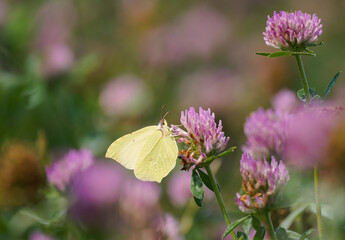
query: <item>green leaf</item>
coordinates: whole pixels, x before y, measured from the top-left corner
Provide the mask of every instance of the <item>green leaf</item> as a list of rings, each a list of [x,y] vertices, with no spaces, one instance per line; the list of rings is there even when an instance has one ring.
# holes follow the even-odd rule
[[[198,207],[202,207],[203,201],[203,199],[199,199],[194,196],[193,195],[194,200]]]
[[[197,169],[197,170],[202,181],[205,185],[207,187],[212,191],[214,191],[209,177],[208,174],[199,169]],[[220,188],[218,184],[217,183],[217,187],[220,192]]]
[[[300,88],[297,92],[297,95],[300,100],[305,101],[305,93],[303,87],[301,90]],[[313,97],[318,95],[315,89],[311,88],[309,88],[309,92],[311,97],[313,98]]]
[[[256,234],[254,236],[253,240],[263,240],[265,236],[266,231],[265,228],[266,227],[261,226],[257,231],[256,229]]]
[[[258,52],[254,54],[264,56],[268,56],[272,53],[262,52]]]
[[[250,229],[252,226],[252,218],[248,218],[243,224],[243,226],[242,226],[245,233],[248,234],[249,234]]]
[[[261,228],[262,226],[260,221],[257,217],[253,216],[252,217],[252,225],[255,230],[257,230]]]
[[[301,235],[300,234],[290,230],[287,230],[287,235],[288,233],[289,240],[299,240],[299,239]]]
[[[245,233],[240,231],[239,232],[238,230],[237,235],[238,240],[250,240],[249,236]]]
[[[278,240],[289,240],[288,237],[288,235],[286,229],[279,227],[277,228],[275,233]]]
[[[269,55],[268,57],[273,58],[273,57],[288,56],[292,55],[292,52],[286,51],[278,51],[280,52],[276,52]]]
[[[203,184],[201,179],[195,170],[194,169],[192,173],[191,184],[191,191],[194,197],[202,201],[204,196]]]
[[[263,227],[260,221],[257,217],[253,216],[252,217],[252,225],[253,227],[256,231],[256,233],[253,239],[254,240],[260,240],[264,239],[264,238],[266,231],[264,225]]]
[[[324,44],[323,42],[314,42],[316,43],[312,43],[308,44],[308,47],[313,47],[325,45]]]
[[[312,229],[310,229],[306,231],[301,235],[302,236],[298,239],[301,240],[306,239],[306,237],[307,237],[315,230]]]
[[[341,72],[338,72],[331,80],[326,89],[323,95],[324,100],[325,99],[333,87],[339,76]]]
[[[239,225],[247,219],[251,217],[251,215],[249,215],[247,216],[242,218],[235,221],[228,226],[223,235],[222,238],[223,239],[232,231]]]

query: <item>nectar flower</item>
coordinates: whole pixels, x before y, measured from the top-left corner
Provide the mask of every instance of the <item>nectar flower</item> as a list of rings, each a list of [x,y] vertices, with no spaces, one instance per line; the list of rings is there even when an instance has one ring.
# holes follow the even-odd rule
[[[272,17],[268,16],[268,19],[266,23],[266,30],[263,34],[266,45],[271,46],[277,48],[288,48],[294,51],[298,51],[303,50],[317,41],[319,37],[322,33],[322,27],[321,20],[315,14],[311,15],[300,11],[296,11],[293,13],[286,12],[281,10],[279,13],[274,12]]]
[[[240,169],[243,180],[242,181],[242,186],[244,193],[241,195],[237,192],[236,202],[239,208],[243,212],[250,212],[259,211],[270,207],[274,202],[274,197],[279,190],[284,186],[289,179],[289,174],[282,161],[278,163],[272,155],[270,165],[264,156],[263,161],[259,160],[255,160],[249,153],[244,153],[241,158]]]
[[[217,127],[215,120],[215,114],[211,113],[211,109],[205,110],[199,107],[199,112],[198,114],[192,106],[190,109],[185,111],[181,113],[181,118],[180,120],[186,131],[172,124],[173,134],[179,138],[178,142],[183,142],[189,147],[188,150],[181,150],[179,156],[182,160],[184,167],[183,169],[188,169],[192,166],[200,163],[209,156],[213,155],[224,150],[229,140],[229,136],[227,138],[222,130],[222,123],[220,119]]]
[[[270,109],[266,110],[266,111],[260,108],[255,112],[251,113],[251,114],[247,119],[244,126],[244,132],[247,137],[247,141],[246,145],[242,148],[244,152],[248,152],[252,155],[256,157],[264,155],[280,154],[282,152],[284,140],[286,137],[286,127],[287,129],[289,115],[284,113],[277,112]]]
[[[94,163],[94,158],[92,154],[89,150],[85,149],[79,150],[71,150],[65,155],[60,159],[55,162],[50,166],[46,170],[47,177],[49,182],[56,187],[63,192],[70,183],[75,175],[80,172],[86,169]]]
[[[283,157],[290,163],[301,168],[307,169],[319,164],[327,157],[327,152],[329,145],[328,140],[334,126],[336,117],[334,114],[336,114],[337,109],[315,107],[297,113],[290,118],[290,123],[287,129],[287,136],[284,145]]]

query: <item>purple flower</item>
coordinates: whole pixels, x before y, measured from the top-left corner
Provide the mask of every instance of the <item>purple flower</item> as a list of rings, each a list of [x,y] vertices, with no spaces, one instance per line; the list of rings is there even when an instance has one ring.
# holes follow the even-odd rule
[[[167,213],[165,215],[160,218],[159,229],[164,237],[164,239],[166,238],[172,240],[182,240],[185,238],[181,236],[180,231],[180,225],[178,221],[171,215]]]
[[[192,197],[193,196],[190,189],[190,184],[191,174],[187,174],[190,172],[176,172],[171,178],[169,182],[168,189],[169,198],[174,205],[180,206],[184,206]]]
[[[51,1],[47,1],[39,10],[37,14],[37,32],[35,48],[43,56],[42,61],[42,71],[45,76],[52,76],[66,71],[71,68],[74,63],[75,59],[73,51],[70,45],[71,35],[75,21],[76,12],[74,6],[71,2]]]
[[[318,164],[326,157],[327,153],[329,136],[334,125],[335,116],[333,115],[330,108],[321,108],[318,107],[314,108],[310,108],[299,112],[291,117],[290,124],[288,128],[288,132],[284,147],[283,155],[285,159],[294,165],[304,168],[308,168]]]
[[[108,205],[113,203],[117,201],[119,197],[121,190],[121,185],[124,178],[123,174],[120,169],[113,164],[109,163],[96,163],[84,171],[81,172],[74,177],[71,191],[75,198],[77,202],[87,203],[87,205],[97,206],[100,205]]]
[[[173,23],[168,25],[161,26],[151,31],[146,37],[143,42],[143,57],[145,61],[149,66],[156,67],[178,64],[192,58],[209,58],[214,53],[218,46],[225,42],[227,35],[228,25],[226,20],[223,16],[213,9],[205,5],[201,5],[194,8],[184,14]]]
[[[150,105],[152,98],[149,92],[142,79],[130,74],[124,74],[126,75],[121,75],[109,81],[102,89],[99,100],[99,104],[105,113],[110,116],[122,115],[129,115],[143,110]]]
[[[273,97],[272,104],[275,110],[275,111],[283,113],[292,113],[296,111],[299,107],[300,106],[296,93],[292,91],[287,89],[284,89],[280,91]]]
[[[93,164],[94,160],[94,156],[89,150],[85,149],[79,150],[71,150],[60,159],[56,161],[50,166],[46,168],[46,172],[49,183],[50,183],[56,187],[61,191],[64,191],[71,181],[76,174],[86,169]]]
[[[251,113],[251,114],[247,119],[244,126],[244,131],[247,138],[246,145],[242,148],[244,152],[248,152],[252,155],[258,157],[264,155],[278,154],[282,153],[284,140],[286,137],[286,129],[288,124],[288,120],[289,116],[287,114],[276,112],[270,109],[265,111],[261,107],[255,112]]]
[[[40,232],[34,232],[34,233],[30,235],[29,240],[53,240],[56,239],[52,237],[44,234]]]
[[[85,170],[79,173],[74,177],[71,185],[69,198],[71,203],[69,212],[72,219],[81,222],[91,228],[95,228],[99,230],[107,231],[111,229],[113,230],[119,227],[115,224],[121,221],[117,208],[122,190],[122,183],[127,180],[121,170],[116,164],[103,162],[97,162]]]
[[[218,126],[215,121],[215,114],[211,113],[211,109],[203,110],[200,106],[198,114],[192,106],[190,109],[183,112],[181,112],[181,118],[180,120],[186,131],[172,124],[173,134],[179,138],[178,142],[182,142],[189,146],[188,150],[184,150],[180,151],[180,157],[184,164],[187,169],[193,165],[196,165],[200,163],[209,156],[217,153],[224,150],[229,140],[229,136],[227,138],[222,130],[222,123],[220,119]]]
[[[283,11],[280,11],[278,15],[275,11],[271,19],[269,15],[266,24],[266,32],[263,33],[266,45],[271,46],[277,48],[290,48],[295,51],[304,50],[307,46],[312,44],[316,42],[322,33],[322,27],[321,20],[315,14],[311,15],[300,11],[295,11],[295,13],[291,13]]]
[[[277,192],[284,186],[289,179],[289,174],[282,161],[278,163],[272,155],[271,158],[271,163],[270,165],[264,156],[264,161],[259,160],[255,160],[249,153],[244,153],[242,156],[240,166],[240,170],[242,177],[242,187],[244,192],[241,196],[238,192],[235,199],[238,206],[241,211],[246,212],[250,212],[259,211],[263,209],[271,206],[274,202],[274,197]]]

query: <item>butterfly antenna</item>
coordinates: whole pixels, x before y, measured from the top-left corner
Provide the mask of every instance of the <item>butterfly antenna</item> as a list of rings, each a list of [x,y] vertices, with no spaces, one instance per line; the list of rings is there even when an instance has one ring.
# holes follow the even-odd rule
[[[171,113],[170,111],[168,112],[163,116],[162,120],[164,120],[167,115]]]
[[[161,112],[161,120],[164,119],[165,115],[163,118],[163,112],[166,106],[166,105],[165,103],[162,107]]]

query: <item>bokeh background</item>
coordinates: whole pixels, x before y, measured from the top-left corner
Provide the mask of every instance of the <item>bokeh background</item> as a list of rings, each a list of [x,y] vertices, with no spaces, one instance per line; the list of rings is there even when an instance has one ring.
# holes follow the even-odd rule
[[[242,146],[246,141],[243,131],[243,125],[247,116],[260,107],[269,108],[275,94],[286,87],[294,91],[300,88],[299,74],[293,58],[285,57],[269,59],[253,53],[275,51],[265,45],[263,38],[267,16],[275,10],[301,10],[308,13],[316,13],[322,20],[324,32],[319,39],[326,44],[315,49],[317,57],[305,57],[304,61],[310,85],[321,92],[325,89],[332,76],[345,67],[345,0],[319,1],[312,0],[298,1],[248,0],[236,1],[176,0],[172,1],[154,0],[30,0],[0,0],[0,211],[0,239],[33,239],[42,233],[60,239],[219,239],[226,227],[214,196],[208,192],[203,208],[196,208],[188,189],[190,173],[179,171],[180,165],[160,184],[140,182],[134,178],[132,172],[121,167],[114,161],[104,158],[107,147],[118,137],[148,125],[159,123],[162,105],[167,104],[166,110],[172,112],[167,117],[168,124],[178,124],[181,111],[192,106],[210,108],[223,123],[225,132],[231,139],[229,145],[238,147],[234,153],[214,163],[214,169],[232,219],[242,216],[234,203],[234,197],[241,187],[239,164]],[[96,165],[86,174],[79,176],[79,184],[61,192],[48,183],[45,168],[73,149],[83,149],[92,153]],[[329,203],[330,197],[336,202],[342,202],[344,194],[344,178],[321,171],[324,178],[322,200]],[[291,182],[294,194],[312,197],[312,173],[294,173]],[[294,229],[303,230],[315,226],[312,208],[301,216]],[[345,86],[342,75],[331,97],[335,102],[344,102]],[[275,213],[274,220],[276,225],[290,212],[290,208]],[[333,165],[344,170],[344,164],[336,161]],[[344,148],[340,139],[339,150],[344,157]],[[82,196],[83,201],[75,200],[74,194]],[[345,222],[344,216],[339,215],[338,222]]]

